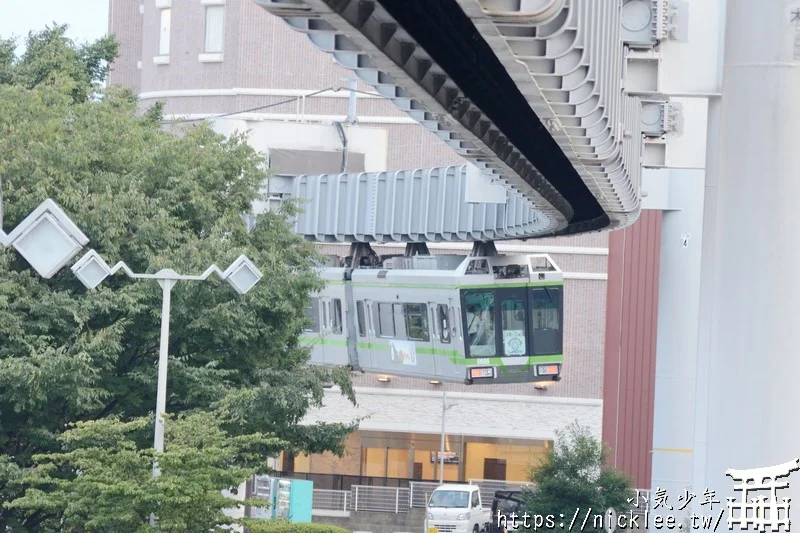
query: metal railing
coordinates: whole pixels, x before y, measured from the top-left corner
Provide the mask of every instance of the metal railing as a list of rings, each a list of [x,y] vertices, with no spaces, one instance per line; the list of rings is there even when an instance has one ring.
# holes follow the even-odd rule
[[[314,487],[322,489],[351,491],[351,487],[356,485],[363,486],[370,486],[395,487],[408,488],[413,479],[401,478],[393,478],[340,474],[327,474],[292,472],[277,472],[276,477],[299,479],[304,479],[313,481]]]
[[[409,506],[412,508],[424,508],[427,506],[427,502],[432,492],[439,486],[439,482],[414,481],[416,482],[410,482],[409,487]]]
[[[315,514],[343,516],[350,511],[363,511],[397,513],[405,513],[414,508],[425,508],[432,492],[440,486],[438,482],[422,481],[409,482],[409,488],[360,485],[353,485],[350,490],[314,489],[312,507]],[[502,490],[517,491],[524,487],[533,488],[533,484],[527,483],[477,479],[469,479],[467,483],[479,486],[482,501],[485,508],[491,507],[495,491]],[[633,514],[643,516],[645,511],[650,505],[650,490],[639,489],[634,494],[635,501],[631,503]]]
[[[356,511],[388,512],[395,513],[406,513],[409,509],[409,488],[369,486],[354,485],[351,490],[351,510]]]
[[[323,511],[335,511],[344,513],[349,510],[350,496],[350,491],[319,489],[313,489],[312,509]]]

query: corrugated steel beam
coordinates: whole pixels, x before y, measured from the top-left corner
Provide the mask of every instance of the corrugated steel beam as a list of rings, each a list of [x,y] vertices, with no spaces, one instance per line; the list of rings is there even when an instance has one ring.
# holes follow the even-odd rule
[[[610,221],[601,225],[610,228],[624,227],[637,220],[640,208],[640,176],[642,137],[639,100],[625,95],[622,86],[624,52],[620,28],[621,2],[597,2],[593,0],[542,0],[535,2],[492,0],[455,0],[463,13],[479,32],[538,119],[547,127],[559,157],[566,156],[571,173],[573,168]],[[526,157],[489,116],[486,110],[474,104],[454,81],[387,10],[403,19],[406,9],[420,6],[383,0],[254,0],[270,12],[285,19],[296,30],[307,34],[310,40],[424,126],[481,169],[500,178],[511,189],[524,195],[545,217],[546,225],[530,237],[547,235],[564,230],[575,214],[574,208]],[[597,218],[570,225],[570,232],[598,229]],[[412,28],[414,21],[405,20],[405,28]]]
[[[296,217],[294,231],[308,239],[323,242],[419,242],[517,239],[540,232],[548,226],[547,219],[531,205],[530,201],[517,191],[509,191],[506,203],[470,203],[465,201],[468,172],[475,172],[467,165],[387,172],[314,175],[293,177],[292,196],[299,201],[302,212]]]
[[[586,0],[544,0],[535,3],[537,9],[525,8],[526,3],[485,0],[457,0],[511,75],[537,115],[551,125],[550,133],[578,170],[607,213],[613,214],[613,227],[627,226],[637,219],[640,205],[641,155],[642,143],[639,99],[623,94],[624,49],[621,28],[621,2]]]
[[[573,213],[570,206],[547,182],[480,110],[470,105],[464,94],[433,61],[382,9],[376,2],[363,2],[353,5],[354,12],[347,12],[348,21],[321,0],[308,0],[301,3],[293,0],[254,0],[274,15],[283,17],[293,29],[305,33],[316,46],[332,55],[339,64],[355,73],[359,78],[444,141],[458,153],[478,168],[502,181],[511,189],[522,193],[542,213],[545,226],[532,236],[547,235],[564,229]],[[361,23],[366,35],[352,29],[350,20]],[[521,173],[539,186],[539,191],[522,178]],[[384,45],[379,48],[367,35]],[[451,116],[452,109],[463,121]],[[401,85],[397,80],[409,80]],[[365,6],[370,8],[368,17]],[[395,61],[401,62],[402,68]]]

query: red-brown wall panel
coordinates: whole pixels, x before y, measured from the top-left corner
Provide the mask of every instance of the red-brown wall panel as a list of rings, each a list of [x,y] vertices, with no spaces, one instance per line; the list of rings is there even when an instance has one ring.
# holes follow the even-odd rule
[[[636,488],[649,489],[651,480],[653,421],[659,270],[662,216],[661,211],[644,210],[637,222],[627,228],[613,232],[609,238],[608,274],[603,395],[603,441],[611,447],[609,463],[631,477]]]

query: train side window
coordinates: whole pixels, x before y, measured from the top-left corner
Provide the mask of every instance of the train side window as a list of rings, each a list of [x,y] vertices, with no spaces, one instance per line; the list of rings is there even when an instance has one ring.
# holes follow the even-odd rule
[[[357,316],[358,334],[362,337],[366,336],[366,322],[365,315],[364,302],[359,300],[356,304],[357,310]]]
[[[381,337],[395,337],[395,329],[393,305],[392,303],[377,303],[378,327],[378,335]]]
[[[448,305],[439,304],[437,307],[438,311],[437,316],[439,326],[440,340],[443,343],[451,343],[451,337],[450,320],[448,314]]]
[[[409,340],[430,341],[429,327],[426,304],[403,304],[403,312],[405,320],[406,334]]]
[[[333,333],[340,334],[342,333],[342,307],[340,298],[332,300],[333,309],[331,314],[332,324],[332,329]]]
[[[494,291],[470,291],[465,294],[466,320],[464,327],[469,346],[469,352],[471,357],[490,357],[496,355],[496,344],[494,310]]]
[[[320,332],[319,307],[319,297],[312,297],[309,305],[306,309],[306,314],[311,320],[311,325],[304,327],[305,332]]]
[[[562,325],[562,289],[558,287],[539,287],[532,289],[532,302],[531,309],[533,332],[533,353],[539,355],[560,354],[563,348]]]
[[[509,297],[503,298],[501,305],[502,332],[503,338],[503,352],[505,356],[523,356],[527,354],[526,345],[526,324],[524,292],[520,291],[521,297]]]
[[[323,315],[322,320],[322,329],[324,330],[330,328],[329,315],[330,302],[325,302],[322,306]]]

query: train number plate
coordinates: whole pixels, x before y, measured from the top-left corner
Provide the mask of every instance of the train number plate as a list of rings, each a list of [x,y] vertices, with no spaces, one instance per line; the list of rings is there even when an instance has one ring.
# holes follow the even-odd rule
[[[490,363],[490,362],[488,358],[482,358],[484,359],[479,358],[478,360],[477,358],[477,364],[480,365],[489,365]]]
[[[484,367],[482,368],[470,368],[470,379],[494,378],[494,368],[490,367]]]

